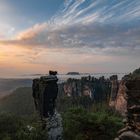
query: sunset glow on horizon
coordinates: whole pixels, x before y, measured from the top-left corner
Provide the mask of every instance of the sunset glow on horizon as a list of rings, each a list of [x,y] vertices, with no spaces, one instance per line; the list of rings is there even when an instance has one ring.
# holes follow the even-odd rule
[[[46,74],[50,70],[56,70],[60,73],[66,73],[69,71],[76,71],[86,73],[93,73],[130,72],[134,69],[140,67],[140,19],[140,0],[123,0],[125,1],[117,0],[66,0],[68,1],[60,0],[59,1],[53,0],[42,0],[34,2],[34,0],[26,0],[22,1],[14,0],[8,0],[6,1],[0,1],[0,18],[1,16],[0,25],[0,77],[13,77],[19,75],[40,73],[41,74]]]

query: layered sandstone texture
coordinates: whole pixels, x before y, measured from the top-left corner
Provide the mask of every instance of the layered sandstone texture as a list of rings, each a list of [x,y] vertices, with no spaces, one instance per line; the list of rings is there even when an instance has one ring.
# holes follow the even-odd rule
[[[123,86],[125,93],[126,103],[127,101],[126,110],[126,115],[125,124],[125,128],[123,129],[119,132],[119,137],[115,140],[140,140],[140,78],[131,78],[133,79],[129,79],[124,82]]]

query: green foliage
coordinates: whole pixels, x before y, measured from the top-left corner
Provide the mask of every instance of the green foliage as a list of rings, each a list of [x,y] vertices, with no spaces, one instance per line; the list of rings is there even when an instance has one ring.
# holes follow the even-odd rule
[[[91,107],[93,102],[92,102],[91,98],[87,96],[75,97],[69,97],[65,96],[60,98],[57,100],[57,102],[56,106],[58,111],[60,112],[64,112],[70,108],[80,107],[84,107],[86,109],[90,109],[90,107]]]
[[[37,125],[38,119],[38,118],[34,116],[30,117],[28,115],[27,119],[26,117],[21,117],[9,114],[1,114],[0,117],[0,140],[47,140],[47,132],[42,130],[41,127],[42,126],[38,123]]]
[[[133,74],[140,74],[140,68],[139,68],[135,70],[134,69]]]
[[[117,133],[117,132],[122,126],[123,125],[121,121],[123,119],[118,116],[118,115],[113,112],[115,111],[110,110],[107,104],[108,103],[96,103],[90,102],[89,98],[79,97],[75,98],[69,97],[62,97],[64,98],[59,98],[57,101],[57,110],[62,113],[63,120],[64,134],[64,139],[67,140],[105,140],[103,139],[111,140],[114,138]],[[15,90],[13,94],[2,100],[1,99],[0,106],[0,112],[11,112],[16,115],[6,114],[0,114],[0,140],[46,140],[47,138],[47,132],[42,130],[41,127],[41,123],[38,123],[39,119],[38,116],[32,114],[35,114],[34,105],[31,88],[27,88],[23,87],[25,88],[19,88]]]
[[[32,115],[35,111],[34,107],[34,103],[32,95],[32,91],[30,87],[23,87],[21,88],[17,88],[12,94],[8,96],[3,99],[0,100],[0,112],[10,113],[22,116],[25,115]]]
[[[123,78],[128,80],[131,79],[129,80],[139,79],[140,77],[140,68],[137,69],[133,71],[133,72],[129,74],[124,76]]]
[[[16,139],[19,140],[47,140],[47,132],[43,130],[39,127],[38,129],[37,127],[35,128],[30,131],[26,129],[25,131],[25,129],[20,131],[16,134]]]
[[[140,68],[139,68],[135,70],[134,70],[132,74],[134,76],[140,76]]]
[[[102,139],[112,140],[115,136],[116,135],[118,130],[123,126],[121,119],[122,118],[117,117],[114,115],[110,113],[104,112],[106,111],[94,112],[89,112],[82,108],[74,108],[67,111],[67,112],[63,114],[64,135],[64,139],[69,140],[104,140]]]

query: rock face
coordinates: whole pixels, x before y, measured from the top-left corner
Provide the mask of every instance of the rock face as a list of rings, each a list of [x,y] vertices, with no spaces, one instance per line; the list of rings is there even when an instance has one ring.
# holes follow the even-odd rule
[[[115,108],[115,104],[118,91],[119,87],[119,84],[117,75],[112,75],[110,78],[111,84],[112,82],[111,93],[109,105],[113,108]]]
[[[48,75],[50,76],[46,76],[39,78],[41,79],[35,79],[34,78],[32,87],[33,91],[33,95],[32,93],[34,99],[35,107],[38,112],[40,115],[42,122],[42,127],[44,131],[45,129],[47,134],[48,132],[48,140],[62,140],[62,133],[63,129],[62,124],[62,119],[60,114],[55,111],[54,113],[55,107],[55,102],[54,97],[53,97],[55,93],[54,92],[55,85],[57,85],[56,83],[58,79],[57,78],[55,75]],[[53,110],[53,113],[48,113],[51,112],[52,112]],[[56,95],[55,100],[57,96]],[[49,102],[47,101],[50,100]]]
[[[125,85],[125,81],[123,79],[120,83],[119,88],[115,102],[115,109],[123,116],[125,116],[125,113],[127,109],[126,93],[126,89],[127,89]]]
[[[46,122],[46,128],[48,132],[48,140],[62,140],[62,131],[63,133],[62,120],[61,116],[58,112],[54,112],[56,113],[51,117],[50,116]]]
[[[84,96],[88,97],[87,96],[94,100],[98,102],[99,101],[107,100],[110,96],[110,92],[111,84],[109,79],[104,79],[104,77],[100,77],[99,79],[89,76],[87,77],[83,77],[80,79],[70,79],[72,78],[68,79],[65,83],[63,83],[64,90],[62,90],[62,86],[60,86],[62,91],[61,93],[61,96],[63,91],[63,93],[64,96],[75,97]]]
[[[126,109],[127,109],[126,111],[126,115],[125,126],[127,126],[118,133],[120,134],[119,137],[115,140],[119,139],[117,140],[140,140],[140,78],[136,78],[132,79],[125,79],[124,84],[121,84],[124,86],[125,92],[125,96],[127,104]]]
[[[70,96],[74,96],[72,97],[77,96],[81,96],[81,81],[77,79],[71,79],[71,78],[67,80],[68,81],[64,83],[64,88],[63,86],[64,90],[64,95],[66,95],[70,97]]]
[[[140,79],[136,79],[134,80],[130,80],[126,82],[126,86],[127,88],[126,92],[127,98],[127,117],[129,124],[130,125],[131,125],[134,130],[140,132]]]
[[[32,90],[32,95],[34,99],[35,108],[38,113],[39,113],[41,118],[43,117],[43,94],[45,87],[45,83],[40,79],[33,79]]]
[[[140,140],[140,136],[138,135],[134,132],[130,131],[127,131],[123,133],[117,138],[114,139],[116,140]]]

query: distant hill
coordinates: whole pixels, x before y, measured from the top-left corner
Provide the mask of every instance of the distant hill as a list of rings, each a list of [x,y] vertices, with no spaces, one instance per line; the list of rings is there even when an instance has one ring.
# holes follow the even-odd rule
[[[34,113],[35,112],[33,99],[32,96],[32,91],[30,87],[23,87],[21,88],[17,88],[13,93],[6,97],[0,100],[0,112],[9,112],[18,115],[30,115]]]
[[[78,72],[68,72],[67,75],[80,75],[80,73]]]
[[[1,98],[10,94],[16,89],[20,87],[31,87],[32,85],[32,79],[4,79],[0,78],[0,98]]]

